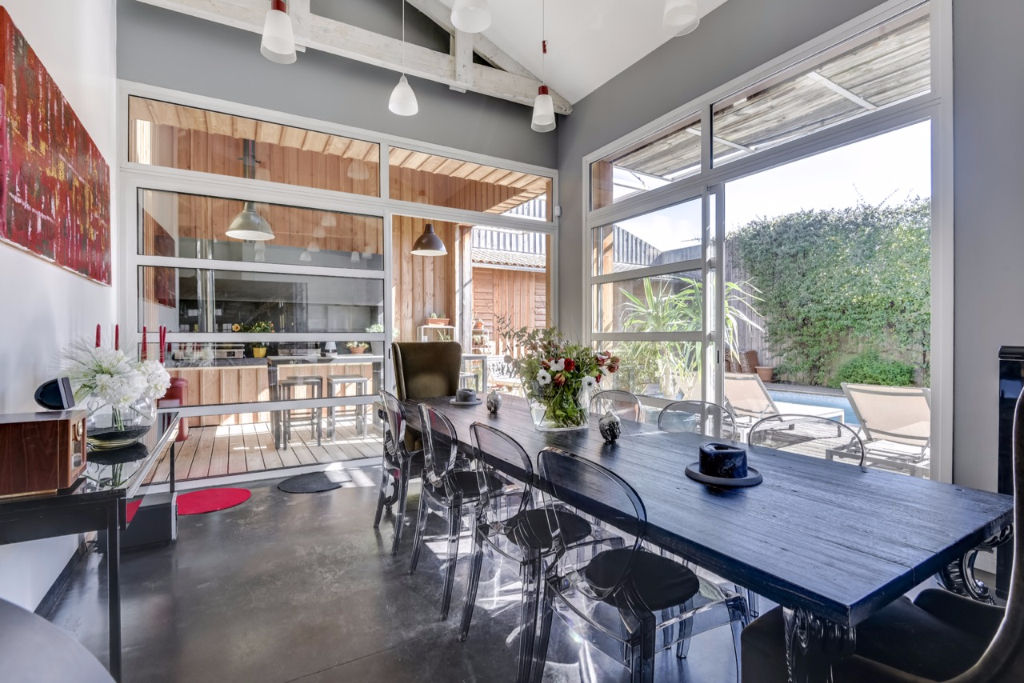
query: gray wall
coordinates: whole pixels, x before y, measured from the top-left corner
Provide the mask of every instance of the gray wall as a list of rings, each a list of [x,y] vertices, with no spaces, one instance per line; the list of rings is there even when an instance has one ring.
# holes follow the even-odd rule
[[[440,84],[410,77],[420,105],[419,115],[409,118],[392,115],[387,109],[387,99],[398,78],[398,73],[311,50],[299,54],[296,64],[279,66],[259,56],[259,35],[128,0],[118,0],[117,70],[121,78],[378,131],[485,154],[552,167],[556,166],[556,149],[550,138],[530,131],[530,108],[472,93],[457,93]],[[344,3],[313,2],[313,8],[328,16],[396,37],[400,35],[399,4],[367,0],[350,0]],[[446,39],[422,15],[408,9],[408,40],[435,49],[446,49]]]
[[[1019,0],[955,0],[954,5],[954,49],[955,259],[954,477],[957,482],[976,487],[993,487],[996,480],[997,410],[997,354],[1000,345],[1024,345],[1024,311],[1018,278],[1024,269],[1024,140],[1021,130],[1024,117],[1024,4]]]
[[[954,0],[955,266],[954,481],[973,487],[994,488],[996,481],[997,404],[997,351],[1001,344],[1024,345],[1024,308],[1012,277],[1024,270],[1024,137],[1020,132],[1024,107],[1024,42],[1024,4],[1019,0]],[[562,215],[560,278],[561,326],[572,331],[581,327],[581,156],[881,3],[876,0],[780,0],[770,3],[759,0],[731,0],[707,17],[693,35],[666,44],[575,105],[573,114],[560,122],[558,141]]]

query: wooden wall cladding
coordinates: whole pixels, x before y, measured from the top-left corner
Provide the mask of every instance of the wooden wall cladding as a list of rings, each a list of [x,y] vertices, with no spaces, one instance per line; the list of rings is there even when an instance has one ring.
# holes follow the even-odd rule
[[[492,330],[492,339],[496,340],[498,351],[502,352],[501,343],[497,333],[497,322],[499,317],[505,317],[511,320],[513,327],[544,327],[548,325],[548,277],[546,273],[500,269],[473,267],[473,317],[482,319],[486,327]]]
[[[432,221],[404,216],[395,216],[392,228],[393,254],[393,268],[392,303],[394,338],[399,341],[418,341],[415,328],[425,323],[425,318],[433,312],[452,319],[455,326],[456,294],[455,290],[456,260],[454,248],[457,224],[440,221]],[[448,252],[446,256],[425,257],[412,255],[411,250],[415,241],[422,233],[427,222],[434,226],[435,231],[446,245]]]

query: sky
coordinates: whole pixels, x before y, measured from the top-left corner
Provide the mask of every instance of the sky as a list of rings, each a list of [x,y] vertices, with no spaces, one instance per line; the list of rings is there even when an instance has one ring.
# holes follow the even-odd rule
[[[930,122],[926,121],[727,183],[725,187],[726,201],[726,232],[730,233],[759,217],[775,217],[802,210],[845,208],[863,202],[869,204],[897,204],[910,197],[929,197],[931,193]],[[679,204],[617,224],[663,251],[698,243],[700,235],[700,201]]]

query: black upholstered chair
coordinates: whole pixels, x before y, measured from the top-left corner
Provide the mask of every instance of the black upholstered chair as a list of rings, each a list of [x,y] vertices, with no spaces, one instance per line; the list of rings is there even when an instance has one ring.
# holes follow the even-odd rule
[[[1005,610],[937,589],[926,589],[912,602],[905,597],[894,601],[857,627],[855,653],[832,668],[835,683],[865,682],[878,683],[924,683],[930,681],[948,681],[952,683],[1006,683],[1024,681],[1024,574],[1021,567],[1024,554],[1024,535],[1014,534],[1013,565],[1010,590]],[[780,607],[755,620],[742,634],[743,683],[780,683],[787,680],[783,613]],[[1024,527],[1024,399],[1024,393],[1017,401],[1014,425],[1014,526],[1019,531]]]

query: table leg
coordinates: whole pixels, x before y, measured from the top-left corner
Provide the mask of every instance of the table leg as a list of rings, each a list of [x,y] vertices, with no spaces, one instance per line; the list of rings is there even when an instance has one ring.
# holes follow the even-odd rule
[[[1013,535],[1013,525],[1006,525],[998,533],[967,553],[947,565],[940,570],[937,576],[939,582],[945,589],[962,596],[967,597],[985,603],[994,604],[994,600],[988,587],[974,576],[974,566],[978,553],[982,550],[993,549],[1010,541]]]
[[[108,508],[107,521],[107,529],[108,601],[109,670],[113,678],[117,681],[121,681],[121,605],[119,579],[121,508],[124,504],[124,499],[115,499]]]
[[[806,610],[783,608],[787,670],[787,675],[789,683],[831,683],[833,679],[831,667],[832,663],[853,653],[855,646],[855,628],[815,616]]]

